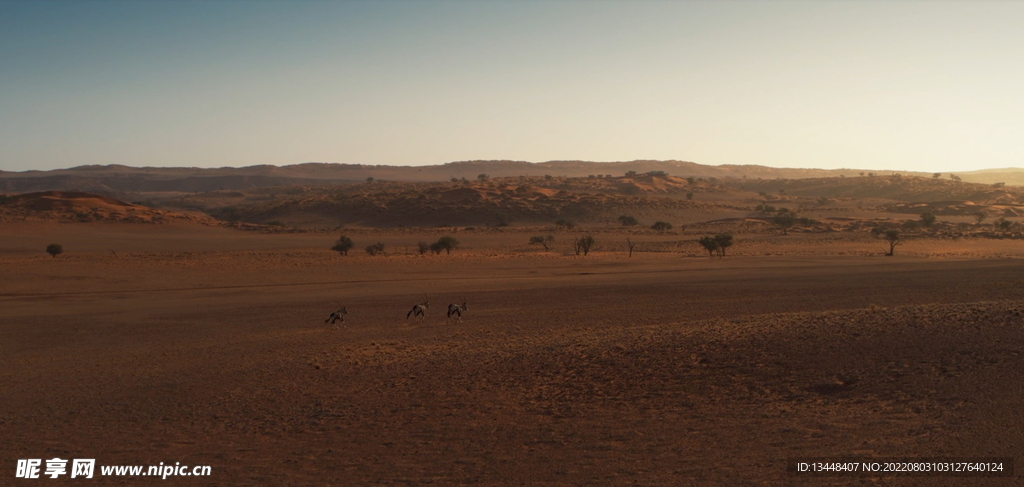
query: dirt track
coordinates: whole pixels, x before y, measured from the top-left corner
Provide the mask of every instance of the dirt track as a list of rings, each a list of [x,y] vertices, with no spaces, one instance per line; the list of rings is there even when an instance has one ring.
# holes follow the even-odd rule
[[[671,254],[596,254],[585,259],[552,255],[507,256],[478,248],[450,256],[339,257],[307,245],[308,235],[267,242],[261,237],[242,237],[224,251],[194,250],[200,239],[146,242],[114,256],[97,239],[91,252],[49,258],[23,254],[14,243],[0,261],[6,278],[0,284],[0,428],[0,458],[9,470],[18,458],[96,458],[101,465],[174,463],[213,466],[210,478],[171,477],[167,485],[752,485],[1016,485],[1021,475],[1011,479],[790,479],[785,476],[785,458],[802,456],[1024,456],[1024,261],[824,256],[686,258]],[[444,324],[444,307],[465,294],[470,308],[462,324]],[[340,298],[348,308],[347,327],[339,331],[322,324]],[[426,293],[432,304],[426,322],[405,321],[405,312]],[[104,478],[90,483],[136,485],[156,480]]]

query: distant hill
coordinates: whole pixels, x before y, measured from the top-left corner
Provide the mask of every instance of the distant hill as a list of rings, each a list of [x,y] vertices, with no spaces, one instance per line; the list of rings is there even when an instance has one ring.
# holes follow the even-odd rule
[[[0,222],[84,222],[99,221],[133,223],[154,223],[187,222],[210,225],[222,224],[204,215],[195,215],[178,212],[160,210],[126,202],[106,196],[82,192],[66,191],[45,191],[0,198]]]
[[[66,190],[108,193],[145,192],[197,192],[297,185],[346,184],[365,181],[369,179],[408,182],[441,182],[454,178],[472,180],[483,174],[493,177],[524,176],[552,176],[585,177],[591,175],[606,175],[621,176],[631,171],[642,174],[658,170],[677,177],[705,177],[747,179],[801,179],[864,175],[868,171],[849,169],[828,170],[820,169],[777,168],[755,165],[704,165],[691,162],[642,160],[618,162],[558,161],[534,163],[521,161],[465,161],[427,166],[397,166],[321,163],[308,163],[285,166],[260,165],[237,168],[172,168],[132,167],[119,165],[83,166],[50,171],[0,172],[0,193],[17,193],[35,191]],[[991,184],[1001,182],[1012,185],[1024,185],[1024,169],[1003,169],[956,173],[965,181]],[[930,173],[901,172],[901,174],[931,177]],[[877,172],[881,175],[889,175],[893,172]]]

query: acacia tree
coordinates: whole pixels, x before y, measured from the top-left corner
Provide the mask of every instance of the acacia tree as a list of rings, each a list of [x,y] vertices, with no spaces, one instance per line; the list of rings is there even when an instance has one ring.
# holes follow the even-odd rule
[[[714,238],[718,246],[719,257],[724,257],[727,248],[733,245],[733,234],[724,233],[722,234],[717,234]]]
[[[629,238],[627,238],[628,254],[629,257],[631,257],[636,244],[632,242]]]
[[[886,256],[893,256],[895,247],[902,243],[901,236],[898,230],[892,229],[882,232],[882,236],[889,244],[889,250]]]
[[[714,237],[710,236],[703,236],[698,242],[701,246],[705,248],[709,253],[709,257],[713,257],[715,253],[718,249],[718,242]]]
[[[554,241],[554,236],[550,235],[545,236],[539,235],[531,237],[529,243],[532,245],[536,245],[538,244],[544,246],[545,251],[549,250],[549,244]]]
[[[438,250],[435,252],[440,254],[440,250],[445,250],[446,254],[450,254],[450,252],[458,247],[460,243],[458,240],[453,237],[449,236],[442,236],[435,244]]]
[[[576,255],[580,255],[581,251],[584,256],[586,256],[591,248],[595,243],[595,239],[591,236],[588,235],[586,236],[579,237],[574,240],[574,246]]]
[[[772,223],[778,226],[782,229],[783,235],[788,235],[788,229],[794,226],[796,222],[796,217],[793,213],[788,211],[784,212],[779,211],[779,214],[772,218]]]
[[[63,252],[62,245],[58,244],[49,244],[46,248],[46,252],[51,255],[52,259]]]
[[[343,255],[347,255],[348,251],[353,248],[354,244],[352,240],[348,237],[343,235],[339,238],[335,244],[331,249],[336,251]]]

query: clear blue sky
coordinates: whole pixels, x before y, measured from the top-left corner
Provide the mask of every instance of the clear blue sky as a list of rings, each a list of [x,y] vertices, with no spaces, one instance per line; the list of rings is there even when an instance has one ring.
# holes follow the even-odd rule
[[[48,169],[88,164],[213,167],[318,162],[419,165],[471,159],[588,160],[678,159],[708,164],[759,164],[781,167],[896,169],[945,172],[1024,165],[1024,2],[804,1],[424,1],[20,1],[0,0],[0,170]]]

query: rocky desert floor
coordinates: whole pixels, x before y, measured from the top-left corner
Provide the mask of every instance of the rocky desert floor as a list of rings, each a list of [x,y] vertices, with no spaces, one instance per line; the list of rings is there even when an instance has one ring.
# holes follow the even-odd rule
[[[1017,240],[912,239],[887,258],[883,242],[850,234],[739,235],[726,258],[711,258],[681,236],[642,236],[631,258],[622,249],[627,234],[597,233],[598,250],[583,258],[568,253],[568,235],[556,234],[556,247],[547,252],[528,244],[530,230],[459,232],[462,247],[449,255],[415,255],[415,243],[445,234],[439,230],[352,230],[356,248],[346,257],[329,250],[336,233],[267,234],[196,225],[20,223],[0,226],[0,463],[0,484],[353,486],[358,485],[725,485],[1021,485],[1024,464],[1009,478],[787,477],[787,459],[806,457],[1024,457],[1024,244]],[[210,477],[105,477],[26,480],[13,478],[17,459],[95,458],[98,465],[210,465]],[[465,297],[469,308],[460,323],[446,323],[445,308]],[[406,319],[407,311],[426,296],[431,304],[425,320]],[[341,303],[350,311],[340,330],[323,322]],[[372,257],[357,249],[376,240],[387,244],[387,255]],[[53,259],[41,251],[51,242],[62,243],[65,253]]]

